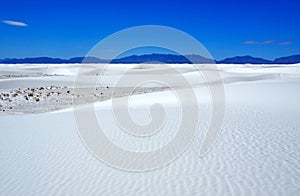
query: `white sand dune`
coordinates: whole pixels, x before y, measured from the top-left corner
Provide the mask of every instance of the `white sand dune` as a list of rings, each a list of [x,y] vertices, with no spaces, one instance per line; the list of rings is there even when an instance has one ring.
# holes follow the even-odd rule
[[[205,130],[209,126],[211,109],[210,95],[202,83],[199,73],[187,65],[172,65],[178,68],[182,67],[181,72],[193,86],[198,99],[201,119],[195,138],[186,152],[168,166],[145,172],[131,172],[115,169],[98,160],[86,147],[79,136],[72,108],[69,108],[41,114],[5,115],[0,116],[1,127],[0,132],[0,195],[240,195],[299,195],[300,187],[300,73],[299,65],[265,67],[265,65],[218,65],[225,84],[226,106],[225,117],[221,134],[214,148],[204,157],[198,156]],[[108,138],[116,144],[125,149],[146,151],[156,149],[164,145],[174,137],[174,131],[180,123],[180,108],[175,96],[169,91],[164,91],[137,95],[132,96],[130,100],[130,113],[133,119],[142,124],[147,122],[151,119],[149,108],[152,103],[159,102],[164,106],[167,114],[165,127],[157,134],[150,138],[137,138],[126,133],[116,124],[112,111],[112,101],[108,100],[94,104],[97,117],[103,127]],[[9,89],[49,85],[71,86],[75,75],[78,71],[78,65],[57,65],[47,69],[44,65],[8,66],[0,65],[0,75],[27,73],[29,77],[4,78],[0,80],[0,92]],[[104,76],[103,81],[110,85],[118,79],[118,74],[122,73],[126,65],[114,65]],[[145,69],[138,69],[133,73],[133,77],[144,77],[148,74],[159,75],[159,70],[168,70],[164,68],[147,65]],[[88,78],[99,71],[98,67],[91,65],[84,72]],[[170,81],[172,85],[179,85],[174,81]],[[134,80],[126,85],[134,84]],[[209,69],[208,65],[202,68]],[[42,76],[46,72],[48,76]]]
[[[84,65],[76,64],[64,64],[54,65],[44,64],[22,65],[24,64],[10,65],[0,64],[0,74],[2,77],[6,76],[5,80],[0,80],[0,89],[9,89],[27,87],[35,87],[49,85],[56,85],[72,87],[77,74],[80,72],[82,78],[86,77],[87,85],[94,85],[94,82],[98,80],[100,74],[101,76],[99,81],[100,85],[115,85],[121,75],[125,73],[130,67],[135,67],[126,75],[130,75],[130,80],[125,84],[130,87],[142,78],[157,78],[164,77],[169,78],[168,84],[175,86],[182,86],[176,79],[176,75],[169,73],[175,67],[180,75],[181,74],[187,78],[192,85],[202,85],[206,82],[201,74],[196,70],[207,71],[216,71],[208,65],[190,65],[186,64],[174,65],[167,65],[159,64],[147,65],[133,64],[128,66],[121,64],[113,64],[109,65],[109,69],[106,69],[107,64],[88,64]],[[298,77],[300,76],[300,66],[292,65],[272,65],[274,66],[266,65],[229,65],[217,64],[218,70],[222,74],[224,83],[229,83],[243,81],[254,81],[268,79]],[[211,81],[213,83],[221,81]],[[92,84],[88,83],[92,81]]]

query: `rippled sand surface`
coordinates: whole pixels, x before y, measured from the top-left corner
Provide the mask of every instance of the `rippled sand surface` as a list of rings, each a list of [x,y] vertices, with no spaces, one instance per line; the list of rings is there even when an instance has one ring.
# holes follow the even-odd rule
[[[300,65],[271,66],[257,65],[218,65],[224,82],[226,103],[225,117],[221,133],[214,148],[204,157],[198,156],[204,133],[210,122],[211,103],[209,94],[197,71],[187,65],[177,65],[193,86],[199,102],[199,110],[201,114],[200,124],[194,140],[185,153],[169,165],[146,172],[129,172],[113,168],[96,159],[87,149],[79,137],[72,109],[72,88],[78,65],[54,65],[50,68],[43,65],[12,66],[1,65],[0,93],[4,98],[0,101],[2,112],[0,118],[1,127],[0,132],[0,195],[297,195],[300,190],[300,87]],[[99,90],[91,89],[76,92],[84,92],[79,96],[85,96],[79,104],[94,103],[96,115],[108,138],[124,149],[145,151],[159,148],[171,140],[180,122],[178,102],[169,89],[154,85],[145,86],[133,95],[129,105],[132,118],[141,124],[151,119],[149,107],[153,102],[160,102],[165,108],[167,115],[165,127],[152,138],[136,138],[127,135],[117,125],[113,114],[111,100],[114,83],[126,65],[118,65],[108,71],[99,83]],[[120,88],[118,99],[125,99],[131,86],[136,78],[151,74],[162,76],[168,73],[167,68],[149,65],[138,69],[133,74],[133,80]],[[96,77],[100,70],[91,65],[85,72],[85,77]],[[184,89],[184,86],[173,81],[171,87]],[[26,96],[33,90],[34,95],[26,100]],[[209,81],[213,85],[221,81]],[[66,104],[54,104],[60,100]],[[201,69],[210,69],[208,64]],[[16,91],[20,91],[14,98],[13,95]],[[47,97],[48,92],[54,93]],[[36,102],[37,94],[40,100]]]

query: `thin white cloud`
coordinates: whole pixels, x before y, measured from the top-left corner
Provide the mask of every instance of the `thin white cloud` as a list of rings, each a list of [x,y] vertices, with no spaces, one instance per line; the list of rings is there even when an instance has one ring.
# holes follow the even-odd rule
[[[278,45],[289,45],[293,44],[293,41],[286,41],[278,43]]]
[[[6,24],[14,26],[18,26],[23,27],[28,26],[26,23],[22,22],[7,20],[3,20],[2,22]]]
[[[274,40],[266,40],[264,41],[260,41],[262,42],[256,41],[247,41],[243,42],[243,44],[254,45],[263,45],[270,44],[274,42]]]
[[[285,48],[285,50],[294,51],[300,51],[300,48]]]

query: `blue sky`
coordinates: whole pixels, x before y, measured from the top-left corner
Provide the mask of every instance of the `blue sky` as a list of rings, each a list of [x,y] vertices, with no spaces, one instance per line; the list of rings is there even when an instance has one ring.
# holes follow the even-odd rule
[[[48,56],[66,58],[77,56],[84,56],[94,45],[107,36],[125,28],[140,25],[164,25],[179,29],[194,37],[204,45],[215,59],[219,60],[229,56],[244,55],[251,55],[270,59],[295,54],[300,54],[300,2],[287,0],[270,0],[235,1],[231,0],[223,1],[193,1],[189,0],[181,1],[161,1],[157,0],[145,1],[92,1],[88,0],[82,1],[30,1],[1,0],[0,5],[0,58]]]

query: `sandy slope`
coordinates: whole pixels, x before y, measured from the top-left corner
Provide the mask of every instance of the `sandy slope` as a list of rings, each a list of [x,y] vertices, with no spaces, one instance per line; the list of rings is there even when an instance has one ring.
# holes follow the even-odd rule
[[[206,79],[197,70],[205,72],[215,72],[216,69],[209,65],[189,65],[185,64],[175,65],[161,65],[157,64],[137,65],[131,65],[113,64],[107,69],[105,64],[89,64],[85,65],[75,64],[67,64],[49,65],[45,64],[0,65],[0,98],[0,115],[11,114],[34,113],[41,113],[71,107],[73,103],[72,99],[79,104],[108,100],[112,97],[120,97],[135,94],[148,93],[166,90],[170,88],[186,88],[186,84],[178,80],[178,75],[184,76],[192,86],[205,86],[207,82],[213,85],[222,82],[226,84],[238,82],[244,82],[299,77],[300,75],[300,66],[294,65],[217,65],[218,69],[222,76],[222,80],[219,78],[212,78]],[[141,80],[160,80],[162,77],[170,87],[163,87],[159,84],[155,83],[137,88],[133,92],[129,89],[134,86]],[[81,77],[79,84],[81,89],[74,91],[74,82],[79,72]],[[115,88],[121,77],[125,72],[127,76],[126,81],[121,83]],[[178,73],[172,73],[173,68],[177,69]],[[128,74],[129,67],[135,67]]]
[[[299,70],[298,66],[272,67],[266,68],[256,66],[252,68],[248,66],[220,66],[225,79],[229,83],[225,84],[226,100],[226,111],[223,129],[215,148],[204,157],[199,158],[199,150],[205,129],[208,125],[211,108],[207,91],[193,77],[197,76],[191,68],[182,70],[192,82],[196,82],[195,87],[201,110],[201,123],[195,139],[186,152],[170,165],[151,171],[138,173],[121,171],[110,167],[95,158],[86,148],[79,137],[71,108],[40,114],[6,115],[0,116],[0,144],[0,195],[200,195],[297,195],[300,190],[300,101],[300,86]],[[112,113],[110,100],[95,103],[96,113],[99,121],[107,130],[106,134],[112,141],[126,149],[152,150],[158,148],[171,140],[174,134],[173,130],[178,124],[178,103],[170,91],[165,91],[133,96],[130,103],[132,117],[140,123],[144,123],[150,120],[148,106],[154,101],[158,101],[165,106],[168,118],[166,126],[160,133],[149,139],[138,139],[129,136],[122,132],[115,123]],[[0,81],[1,90],[16,88],[18,83],[6,83]],[[115,71],[111,71],[111,75],[117,74],[118,66]],[[47,86],[51,84],[46,78]],[[39,72],[34,68],[34,73]],[[15,73],[20,69],[16,68]]]

